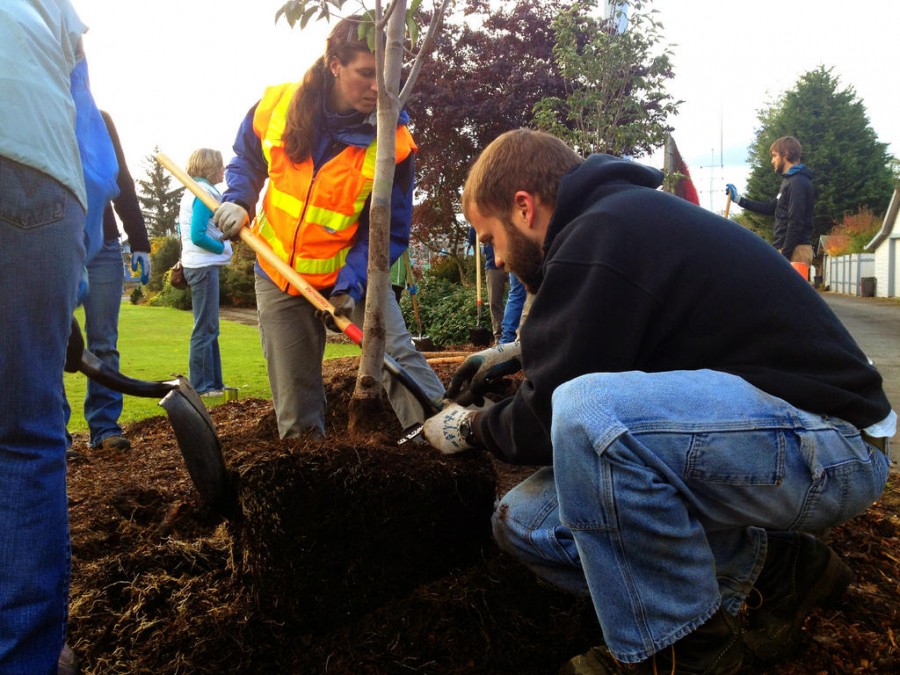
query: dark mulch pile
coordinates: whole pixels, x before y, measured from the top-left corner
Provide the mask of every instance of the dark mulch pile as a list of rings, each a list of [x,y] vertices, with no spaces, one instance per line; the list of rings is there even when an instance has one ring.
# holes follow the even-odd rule
[[[134,447],[127,455],[90,451],[70,463],[69,490],[73,561],[70,640],[87,674],[128,673],[554,673],[566,658],[600,641],[591,605],[542,585],[527,571],[494,548],[489,535],[490,500],[528,475],[532,468],[507,466],[478,455],[448,460],[423,446],[396,448],[400,430],[388,408],[380,432],[364,443],[346,443],[346,409],[355,379],[356,359],[341,359],[325,364],[330,408],[328,442],[278,441],[270,401],[243,400],[211,410],[229,467],[239,474],[244,520],[227,523],[200,504],[165,416],[126,428]],[[894,475],[883,498],[863,515],[832,531],[832,544],[858,575],[839,608],[814,612],[807,622],[801,654],[768,672],[784,675],[900,672],[900,654],[894,632],[900,624],[900,480]],[[436,368],[446,380],[456,364],[441,365]]]

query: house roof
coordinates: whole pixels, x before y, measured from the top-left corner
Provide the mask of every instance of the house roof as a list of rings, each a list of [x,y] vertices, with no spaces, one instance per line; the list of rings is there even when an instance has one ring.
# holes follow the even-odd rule
[[[868,251],[873,251],[886,239],[891,235],[897,220],[898,214],[898,210],[900,210],[900,183],[895,188],[881,227],[879,231],[875,236],[864,248]]]

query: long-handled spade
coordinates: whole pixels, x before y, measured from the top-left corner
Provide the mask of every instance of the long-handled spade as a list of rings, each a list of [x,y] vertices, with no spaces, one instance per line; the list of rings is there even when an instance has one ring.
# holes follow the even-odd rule
[[[317,309],[329,314],[339,329],[357,345],[362,345],[363,331],[343,315],[336,315],[333,305],[324,297],[297,272],[285,262],[255,234],[247,226],[240,229],[240,237],[246,244],[269,263]],[[421,387],[400,365],[391,355],[384,353],[383,367],[408,390],[422,407],[427,418],[442,410],[442,401],[432,401]],[[156,156],[158,162],[169,171],[210,209],[215,212],[219,205],[213,197],[167,156],[158,152]]]
[[[131,378],[113,369],[84,347],[83,337],[77,320],[73,317],[65,368],[67,372],[81,372],[96,382],[116,391],[138,397],[161,398],[159,405],[165,409],[190,476],[202,499],[210,508],[226,518],[233,519],[239,514],[235,489],[228,474],[213,423],[203,403],[189,382],[180,375],[169,381],[148,381]]]

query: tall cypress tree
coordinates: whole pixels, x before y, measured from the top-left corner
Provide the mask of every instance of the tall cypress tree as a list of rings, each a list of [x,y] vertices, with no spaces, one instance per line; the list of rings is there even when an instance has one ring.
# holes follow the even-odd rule
[[[774,174],[770,161],[769,148],[775,139],[788,135],[796,137],[803,146],[802,162],[811,168],[814,174],[813,184],[816,190],[813,241],[815,246],[820,235],[827,234],[846,212],[856,212],[865,206],[881,216],[887,208],[894,184],[887,144],[878,141],[875,131],[871,128],[866,110],[852,87],[840,88],[839,78],[832,74],[832,68],[819,67],[801,76],[793,89],[784,93],[773,105],[760,111],[758,117],[760,125],[748,156],[751,168],[745,195],[751,199],[764,200],[775,198],[782,178]],[[765,236],[771,236],[773,218],[745,211],[739,220]]]
[[[155,157],[159,150],[156,146],[153,153],[145,157],[146,178],[136,180],[138,187],[138,197],[147,226],[148,234],[152,237],[178,236],[177,219],[181,196],[184,188],[171,188],[172,179]]]

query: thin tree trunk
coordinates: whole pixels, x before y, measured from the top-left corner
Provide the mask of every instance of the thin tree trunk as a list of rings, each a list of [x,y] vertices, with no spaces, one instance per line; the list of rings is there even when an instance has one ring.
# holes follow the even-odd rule
[[[388,20],[386,49],[382,50],[382,42],[376,38],[376,59],[378,75],[377,138],[376,170],[371,197],[368,272],[363,348],[359,372],[349,411],[349,431],[351,436],[368,434],[371,430],[367,423],[377,418],[369,412],[381,408],[381,384],[386,336],[383,304],[388,301],[391,212],[391,199],[395,167],[396,131],[400,110],[399,87],[402,63],[405,26],[406,0],[395,0],[396,4]],[[381,9],[379,1],[376,5],[376,22],[381,22]]]

